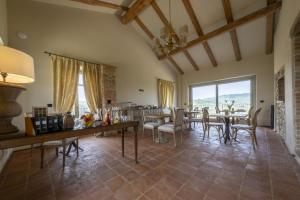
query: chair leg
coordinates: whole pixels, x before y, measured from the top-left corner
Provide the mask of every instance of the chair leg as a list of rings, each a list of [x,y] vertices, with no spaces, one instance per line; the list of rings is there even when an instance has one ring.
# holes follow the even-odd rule
[[[181,145],[183,142],[183,128],[181,128]]]
[[[207,137],[209,138],[210,131],[210,127],[208,125],[208,132]]]
[[[152,129],[152,133],[153,141],[155,141],[155,129]]]
[[[79,138],[77,138],[76,141],[76,145],[77,145],[76,149],[77,157],[79,157]]]
[[[56,157],[58,157],[58,154],[59,150],[57,146],[55,149],[56,153]]]
[[[65,163],[66,149],[66,145],[64,143],[63,148],[63,167],[65,167]]]
[[[256,145],[258,146],[256,134],[256,130],[253,130],[253,134]]]
[[[45,148],[41,147],[41,159],[40,168],[43,169],[44,161],[44,149]]]
[[[221,143],[221,138],[220,134],[221,128],[220,127],[216,130],[218,131],[218,135],[220,143]]]
[[[206,125],[203,125],[203,141],[205,139],[206,129]]]
[[[173,135],[174,143],[174,147],[176,147],[176,133],[174,131]]]
[[[253,148],[255,151],[255,141],[253,133],[254,132],[250,132],[251,139],[252,141]]]

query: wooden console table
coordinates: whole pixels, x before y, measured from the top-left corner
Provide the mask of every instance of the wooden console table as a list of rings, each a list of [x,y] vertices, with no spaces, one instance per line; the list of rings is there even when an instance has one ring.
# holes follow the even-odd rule
[[[124,137],[125,131],[123,131],[127,128],[133,127],[134,129],[134,142],[135,160],[137,164],[138,162],[138,128],[139,122],[137,121],[130,121],[128,122],[124,122],[106,126],[99,126],[95,127],[78,129],[74,130],[68,130],[50,133],[40,135],[36,136],[25,136],[7,139],[0,140],[0,150],[11,148],[41,143],[49,141],[59,140],[72,137],[78,137],[86,135],[91,135],[98,132],[101,132],[117,130],[121,130],[122,134],[121,140],[122,144],[122,155],[124,158]]]

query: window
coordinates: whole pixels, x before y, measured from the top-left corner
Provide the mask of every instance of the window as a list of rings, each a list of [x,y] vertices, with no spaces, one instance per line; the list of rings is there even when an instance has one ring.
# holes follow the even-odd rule
[[[77,118],[81,116],[86,113],[90,112],[87,102],[84,89],[83,74],[81,73],[80,72],[79,77],[77,91],[77,96],[73,111],[75,115]]]
[[[233,100],[235,101],[234,106],[233,106],[235,110],[241,109],[245,110],[249,110],[251,106],[251,83],[250,79],[245,81],[241,81],[228,83],[220,84],[218,86],[218,106],[220,110],[227,108],[226,104],[226,100],[230,102]]]
[[[248,111],[252,105],[254,97],[254,89],[253,85],[255,82],[255,77],[247,77],[249,78],[227,80],[225,81],[218,81],[212,82],[208,84],[203,84],[192,86],[190,86],[190,104],[192,104],[193,108],[197,108],[201,109],[207,107],[208,107],[210,113],[216,113],[215,106],[222,110],[227,108],[226,101],[228,102],[235,101],[233,108],[236,110],[242,109]]]
[[[194,109],[196,108],[201,109],[207,107],[208,107],[210,111],[214,111],[215,110],[216,102],[216,85],[206,85],[208,86],[194,87],[192,89],[192,94],[193,104],[192,104]]]

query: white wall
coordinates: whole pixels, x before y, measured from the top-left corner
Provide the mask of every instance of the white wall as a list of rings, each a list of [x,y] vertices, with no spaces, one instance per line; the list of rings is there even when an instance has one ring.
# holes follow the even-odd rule
[[[7,44],[7,8],[6,0],[0,0],[0,36],[4,43],[5,44]],[[0,174],[5,164],[9,158],[12,152],[12,150],[11,149],[0,151]]]
[[[295,120],[293,114],[294,114],[293,103],[293,95],[292,91],[293,87],[292,80],[293,80],[292,73],[293,62],[292,55],[292,43],[290,35],[291,30],[296,19],[299,14],[300,10],[300,0],[283,0],[282,8],[280,12],[277,28],[275,32],[274,42],[274,73],[277,73],[283,66],[285,69],[285,93],[286,115],[286,143],[288,148],[291,153],[294,153],[295,147],[295,129],[294,122]]]
[[[6,43],[7,45],[7,5],[6,0],[0,0],[0,36],[2,39],[5,45]]]
[[[38,106],[45,105],[52,102],[52,69],[49,56],[43,53],[45,50],[67,55],[92,61],[106,63],[117,67],[117,74],[116,78],[117,90],[117,99],[119,102],[130,101],[140,104],[157,104],[157,86],[156,79],[160,78],[172,81],[176,81],[176,75],[175,71],[165,64],[157,59],[151,50],[138,34],[136,33],[130,25],[125,26],[120,23],[116,16],[112,15],[83,10],[53,5],[27,0],[10,0],[8,3],[8,28],[10,45],[15,48],[22,50],[33,56],[35,63],[35,83],[28,85],[27,90],[19,99],[24,111],[29,112],[33,106]],[[22,40],[16,37],[16,31],[24,31],[28,36],[28,40]],[[23,117],[20,117],[14,121],[23,129]],[[138,92],[139,88],[144,89],[143,93]]]
[[[258,57],[246,58],[239,62],[234,61],[234,62],[221,65],[217,67],[198,71],[199,72],[193,72],[187,73],[182,76],[182,86],[181,90],[182,96],[181,105],[183,106],[184,103],[188,103],[189,93],[188,95],[189,90],[188,89],[190,85],[199,83],[203,83],[211,81],[220,80],[250,75],[256,75],[256,105],[263,108],[259,118],[259,125],[270,126],[270,106],[274,103],[273,84],[273,55],[263,55]],[[263,104],[258,101],[262,100],[266,101]]]

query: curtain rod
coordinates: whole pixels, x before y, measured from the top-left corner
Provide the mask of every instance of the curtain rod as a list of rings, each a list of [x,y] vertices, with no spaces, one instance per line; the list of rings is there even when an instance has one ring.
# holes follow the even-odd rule
[[[117,67],[111,65],[99,63],[89,62],[91,61],[86,61],[84,60],[71,57],[57,54],[51,52],[45,51],[44,52],[44,53],[49,55],[49,56],[53,55],[55,56],[59,56],[61,57],[75,60],[86,63],[98,65],[102,65],[115,68]]]
[[[176,84],[176,82],[163,79],[159,78],[156,79],[159,80],[171,82],[175,84]]]

